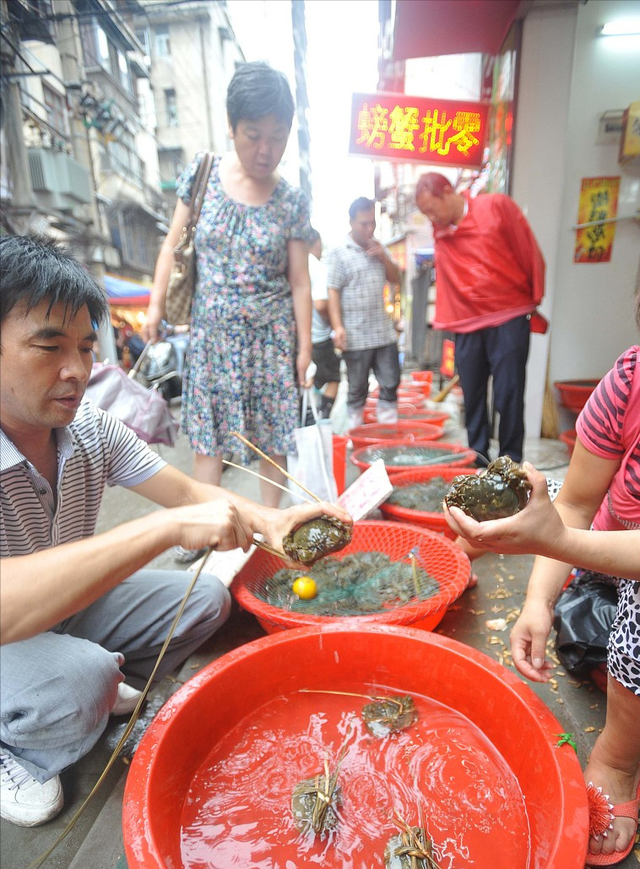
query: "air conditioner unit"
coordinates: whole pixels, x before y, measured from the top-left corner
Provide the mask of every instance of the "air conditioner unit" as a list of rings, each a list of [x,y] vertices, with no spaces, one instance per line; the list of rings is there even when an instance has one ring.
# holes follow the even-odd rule
[[[39,194],[48,207],[62,211],[71,211],[78,203],[85,204],[91,202],[91,186],[88,171],[79,163],[67,154],[46,149],[27,149],[33,190]]]

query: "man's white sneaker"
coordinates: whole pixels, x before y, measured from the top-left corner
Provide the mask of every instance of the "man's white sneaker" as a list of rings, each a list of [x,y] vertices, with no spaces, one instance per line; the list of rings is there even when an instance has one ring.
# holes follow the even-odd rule
[[[124,715],[130,715],[136,707],[142,692],[122,682],[118,686],[116,700],[110,714],[115,716]]]
[[[34,778],[8,754],[0,753],[1,780],[0,785],[0,817],[18,826],[33,827],[44,823],[56,816],[62,808],[64,800],[60,779],[57,775],[43,784],[40,783]]]

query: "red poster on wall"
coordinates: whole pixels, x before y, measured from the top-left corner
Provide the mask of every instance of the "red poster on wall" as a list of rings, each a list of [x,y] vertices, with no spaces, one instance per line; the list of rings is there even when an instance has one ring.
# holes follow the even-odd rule
[[[377,159],[411,161],[474,168],[481,168],[487,125],[488,105],[484,103],[443,100],[384,93],[374,94],[355,93],[353,97],[349,152]]]

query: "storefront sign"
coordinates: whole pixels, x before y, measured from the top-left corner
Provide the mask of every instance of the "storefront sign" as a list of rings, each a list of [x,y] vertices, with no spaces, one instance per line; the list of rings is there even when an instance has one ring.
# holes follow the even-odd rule
[[[610,262],[615,231],[615,223],[605,223],[601,222],[616,218],[620,177],[582,178],[577,224],[593,224],[577,230],[574,258],[575,263]]]
[[[353,94],[351,131],[349,153],[387,160],[414,161],[435,164],[481,168],[487,124],[488,106],[483,103],[440,100],[396,94],[359,94]]]

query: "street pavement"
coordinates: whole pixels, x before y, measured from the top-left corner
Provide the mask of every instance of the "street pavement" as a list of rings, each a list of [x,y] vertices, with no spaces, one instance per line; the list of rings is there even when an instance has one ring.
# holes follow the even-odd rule
[[[217,634],[190,657],[179,671],[167,677],[151,691],[145,710],[104,782],[71,831],[43,865],[52,869],[126,869],[121,826],[122,798],[129,760],[150,721],[168,697],[204,666],[230,650],[265,635],[253,616],[240,610],[235,603],[229,620]],[[507,631],[521,609],[533,558],[526,556],[503,556],[488,554],[474,563],[479,585],[465,592],[448,611],[435,632],[475,647],[512,670]],[[84,759],[62,775],[66,801],[63,813],[56,820],[36,829],[19,828],[0,822],[0,864],[3,869],[25,869],[54,843],[96,783],[126,726],[126,719],[113,719],[97,745]],[[549,684],[530,686],[558,719],[558,732],[573,733],[579,759],[583,767],[605,719],[606,697],[590,682],[574,679],[559,666]],[[131,493],[117,488],[106,490],[97,530],[104,530],[157,509]],[[568,451],[561,441],[530,439],[526,442],[525,457],[552,478],[563,479],[567,469]],[[259,501],[259,480],[231,467],[223,475],[222,486]],[[174,448],[158,448],[167,461],[188,473],[192,464],[186,437],[181,434]],[[458,405],[453,399],[445,406],[453,415],[445,430],[445,441],[467,443]],[[346,428],[345,389],[343,382],[334,413],[334,430],[339,434]],[[619,866],[623,869],[640,868],[640,843]],[[168,552],[151,562],[155,566],[177,568]],[[358,470],[348,463],[348,483],[357,478]],[[504,630],[486,624],[503,618]],[[179,403],[173,410],[179,416]]]

